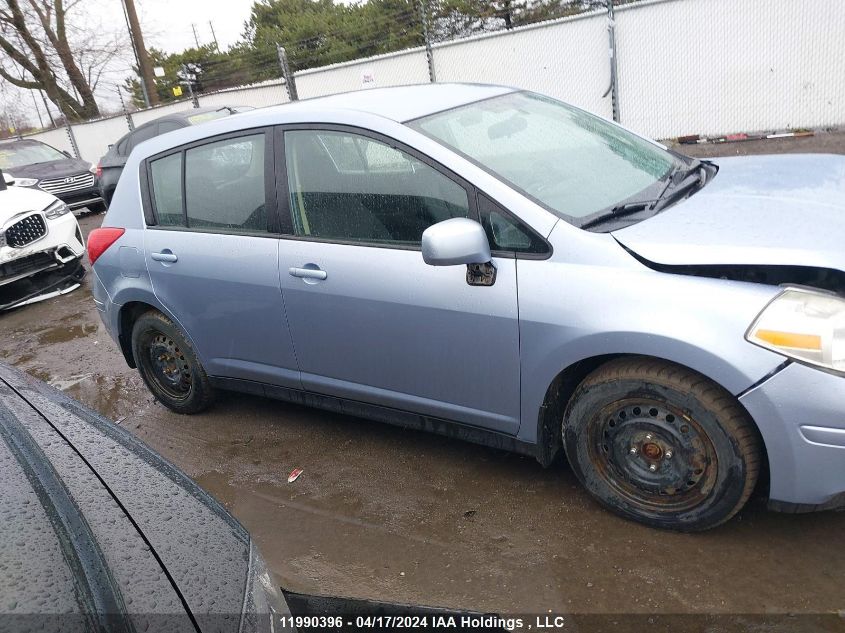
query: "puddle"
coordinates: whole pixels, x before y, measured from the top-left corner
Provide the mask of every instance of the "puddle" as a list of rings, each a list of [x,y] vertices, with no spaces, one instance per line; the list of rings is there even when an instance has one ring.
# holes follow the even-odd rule
[[[88,373],[68,377],[67,379],[58,379],[50,381],[49,384],[63,391],[65,391],[74,386],[91,377],[94,374]]]
[[[128,379],[122,376],[110,376],[99,374],[80,374],[64,380],[56,380],[51,383],[66,392],[70,396],[82,402],[86,405],[112,420],[140,413],[143,409],[142,405],[148,398],[140,384],[140,380]]]
[[[26,368],[25,371],[30,375],[44,382],[50,383],[52,376],[46,369],[35,367],[33,368]]]
[[[86,337],[97,332],[98,326],[94,324],[86,324],[82,325],[75,325],[67,327],[49,329],[38,334],[38,342],[41,344],[47,344],[62,343],[77,339]]]

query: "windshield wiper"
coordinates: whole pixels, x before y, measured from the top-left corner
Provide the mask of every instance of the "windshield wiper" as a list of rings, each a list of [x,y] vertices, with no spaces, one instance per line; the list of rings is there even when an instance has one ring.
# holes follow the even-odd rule
[[[690,194],[695,190],[706,185],[708,178],[708,173],[701,160],[695,159],[687,169],[675,171],[670,177],[666,186],[653,207],[654,212],[659,212],[670,204]]]
[[[658,200],[646,200],[644,201],[634,201],[625,203],[615,206],[608,211],[580,225],[580,229],[587,229],[614,219],[620,218],[638,213],[644,211],[649,211],[653,209]]]
[[[586,229],[611,221],[643,212],[649,212],[648,218],[655,215],[670,204],[691,193],[694,189],[702,187],[709,181],[708,172],[704,162],[695,158],[690,164],[683,167],[679,166],[674,169],[663,179],[667,182],[656,199],[624,202],[597,216],[580,225],[579,228]]]

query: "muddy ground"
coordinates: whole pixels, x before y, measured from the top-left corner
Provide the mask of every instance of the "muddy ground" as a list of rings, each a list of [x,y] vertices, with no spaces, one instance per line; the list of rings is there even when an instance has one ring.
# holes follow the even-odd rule
[[[705,534],[685,535],[652,530],[618,518],[601,509],[581,490],[565,462],[545,470],[531,459],[455,441],[255,397],[224,394],[211,412],[191,417],[176,416],[154,401],[101,326],[86,285],[72,294],[0,315],[0,358],[56,386],[119,423],[181,467],[222,502],[249,529],[281,584],[291,590],[502,612],[653,613],[835,613],[845,609],[845,512],[790,516],[768,512],[759,497],[730,523]],[[823,134],[810,139],[679,147],[681,151],[703,155],[765,152],[818,151],[845,153],[845,134]],[[102,222],[101,215],[81,219],[86,234]],[[297,466],[305,472],[295,483],[287,484],[287,474]]]

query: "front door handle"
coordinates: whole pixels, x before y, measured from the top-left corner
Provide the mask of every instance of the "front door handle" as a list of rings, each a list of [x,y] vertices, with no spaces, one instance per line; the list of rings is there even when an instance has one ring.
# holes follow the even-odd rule
[[[174,263],[178,261],[178,256],[168,249],[164,249],[163,251],[159,252],[154,252],[150,255],[153,260],[166,263]]]
[[[306,279],[324,280],[327,279],[327,272],[317,268],[306,268],[292,267],[288,269],[290,275],[296,277]]]

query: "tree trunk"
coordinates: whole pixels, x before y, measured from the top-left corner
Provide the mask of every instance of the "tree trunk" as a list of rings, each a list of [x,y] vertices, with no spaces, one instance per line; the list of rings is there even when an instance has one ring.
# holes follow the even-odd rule
[[[69,121],[83,120],[99,116],[99,110],[92,90],[74,59],[74,54],[68,42],[65,29],[65,12],[63,0],[55,0],[51,8],[46,0],[40,6],[36,0],[29,0],[30,5],[38,17],[47,39],[59,58],[68,81],[80,96],[79,100],[61,86],[49,61],[42,44],[30,29],[24,12],[21,8],[19,0],[7,0],[8,12],[0,10],[0,22],[10,26],[26,48],[18,48],[0,33],[0,48],[32,79],[16,78],[0,67],[0,77],[19,87],[27,89],[41,89]],[[55,10],[56,26],[54,31],[50,17]]]

